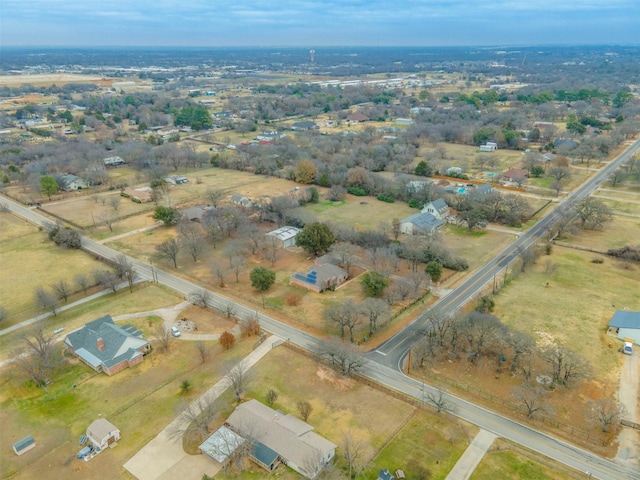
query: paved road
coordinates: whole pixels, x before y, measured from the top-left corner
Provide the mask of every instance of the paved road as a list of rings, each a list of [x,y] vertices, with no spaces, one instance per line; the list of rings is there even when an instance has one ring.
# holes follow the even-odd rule
[[[578,470],[592,473],[592,478],[605,479],[640,479],[640,473],[636,469],[607,460],[543,433],[454,396],[445,395],[455,408],[456,415],[484,429]],[[585,198],[615,170],[640,148],[639,140],[590,179],[559,206],[518,239],[493,260],[472,275],[456,289],[437,303],[431,311],[447,313],[457,311],[468,301],[501,270],[517,257],[519,248],[527,248],[534,243],[577,202]],[[399,367],[401,362],[417,335],[417,331],[428,319],[429,311],[425,313],[408,328],[385,343],[369,356],[370,361],[365,366],[363,373],[374,380],[419,399],[423,398],[423,389],[436,393],[434,389],[404,375]],[[278,336],[310,350],[317,350],[318,340],[312,336],[280,322],[269,316],[210,292],[209,306],[223,310],[229,305],[235,308],[235,315],[241,319],[255,317],[264,329]],[[187,296],[202,289],[198,285],[170,274],[138,260],[128,258],[139,278],[159,282]],[[2,203],[13,212],[34,223],[46,228],[54,223],[33,211],[7,199],[3,199]],[[88,252],[113,261],[122,255],[117,251],[83,236],[82,248]]]
[[[596,189],[619,167],[633,156],[640,148],[640,140],[638,140],[569,195],[561,204],[508,246],[492,260],[472,274],[448,295],[441,299],[431,308],[423,313],[409,326],[379,346],[374,352],[370,352],[368,356],[371,360],[399,369],[412,344],[417,340],[431,316],[438,315],[447,316],[455,313],[482,291],[484,287],[492,282],[518,257],[520,252],[535,244],[541,238],[547,234],[550,228],[572,210],[573,206],[589,196]]]

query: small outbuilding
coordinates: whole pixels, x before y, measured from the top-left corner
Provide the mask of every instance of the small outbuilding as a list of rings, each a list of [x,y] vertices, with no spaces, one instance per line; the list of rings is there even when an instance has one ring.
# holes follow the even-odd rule
[[[34,439],[32,435],[29,435],[18,441],[13,444],[13,449],[15,453],[19,456],[34,448],[35,448],[36,444]]]
[[[621,340],[632,339],[634,343],[640,345],[640,312],[636,312],[623,310],[617,310],[608,325],[608,332]]]
[[[102,450],[108,447],[114,446],[121,437],[121,434],[118,428],[104,418],[101,418],[94,421],[86,430],[86,435],[89,440],[97,450]]]
[[[302,230],[296,227],[290,226],[284,226],[274,230],[267,233],[266,232],[266,236],[275,238],[278,242],[282,248],[287,248],[296,245],[296,237]]]

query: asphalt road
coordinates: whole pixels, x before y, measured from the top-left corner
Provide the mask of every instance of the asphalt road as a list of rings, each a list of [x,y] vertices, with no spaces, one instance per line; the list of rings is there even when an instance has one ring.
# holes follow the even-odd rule
[[[640,140],[638,140],[569,195],[564,200],[560,205],[538,222],[526,232],[521,235],[494,258],[471,275],[449,294],[442,298],[429,309],[424,312],[409,326],[381,345],[374,351],[368,353],[368,358],[372,360],[399,370],[411,346],[419,337],[426,324],[432,316],[447,316],[455,313],[482,291],[485,286],[498,279],[504,270],[514,260],[518,257],[520,252],[534,244],[547,234],[550,228],[556,223],[578,203],[586,198],[604,182],[615,170],[629,159],[640,147]]]
[[[406,329],[393,337],[368,355],[369,360],[362,373],[372,379],[420,400],[424,398],[425,392],[437,393],[435,389],[404,375],[399,367],[408,350],[431,313],[450,313],[458,310],[518,255],[519,248],[526,248],[534,243],[546,233],[548,227],[554,223],[576,203],[585,198],[594,190],[617,168],[640,148],[640,140],[629,148],[576,190],[556,209],[544,218],[486,265],[474,273],[457,288],[424,313]],[[446,400],[452,405],[454,414],[480,427],[582,472],[589,472],[594,479],[640,479],[640,473],[634,468],[607,460],[548,435],[449,394],[445,394]],[[316,351],[319,343],[318,339],[255,310],[234,302],[213,292],[209,292],[209,306],[224,311],[227,305],[233,305],[234,315],[242,319],[254,317],[258,319],[262,328],[305,348]],[[187,298],[193,293],[201,291],[202,287],[138,260],[127,257],[139,279],[145,279],[163,284],[181,293]],[[22,206],[4,197],[1,203],[14,213],[37,225],[47,228],[55,224],[35,211]],[[92,254],[113,261],[121,256],[120,252],[82,236],[82,248]]]

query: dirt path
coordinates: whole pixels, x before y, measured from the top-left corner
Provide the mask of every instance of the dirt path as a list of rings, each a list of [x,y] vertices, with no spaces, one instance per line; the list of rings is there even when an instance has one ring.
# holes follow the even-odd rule
[[[623,414],[623,419],[636,423],[640,423],[640,417],[638,397],[640,393],[639,389],[640,363],[640,353],[636,350],[633,355],[624,355],[624,364],[621,373],[618,395],[619,400],[626,410]],[[616,460],[627,464],[640,466],[640,431],[627,427],[623,427],[618,437],[619,447]]]

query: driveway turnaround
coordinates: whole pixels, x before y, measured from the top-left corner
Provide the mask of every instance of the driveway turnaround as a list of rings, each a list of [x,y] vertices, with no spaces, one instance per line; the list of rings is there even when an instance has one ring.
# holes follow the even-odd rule
[[[211,477],[219,471],[219,465],[212,459],[203,455],[187,455],[182,448],[182,436],[174,434],[184,429],[188,420],[181,414],[174,420],[152,440],[124,464],[124,468],[140,480],[166,480],[178,478],[182,480],[201,480],[204,472]],[[259,346],[242,361],[244,367],[249,368],[254,365],[272,349],[274,344],[282,339],[276,336],[271,336]],[[229,382],[225,376],[199,398],[212,402],[229,387]]]

